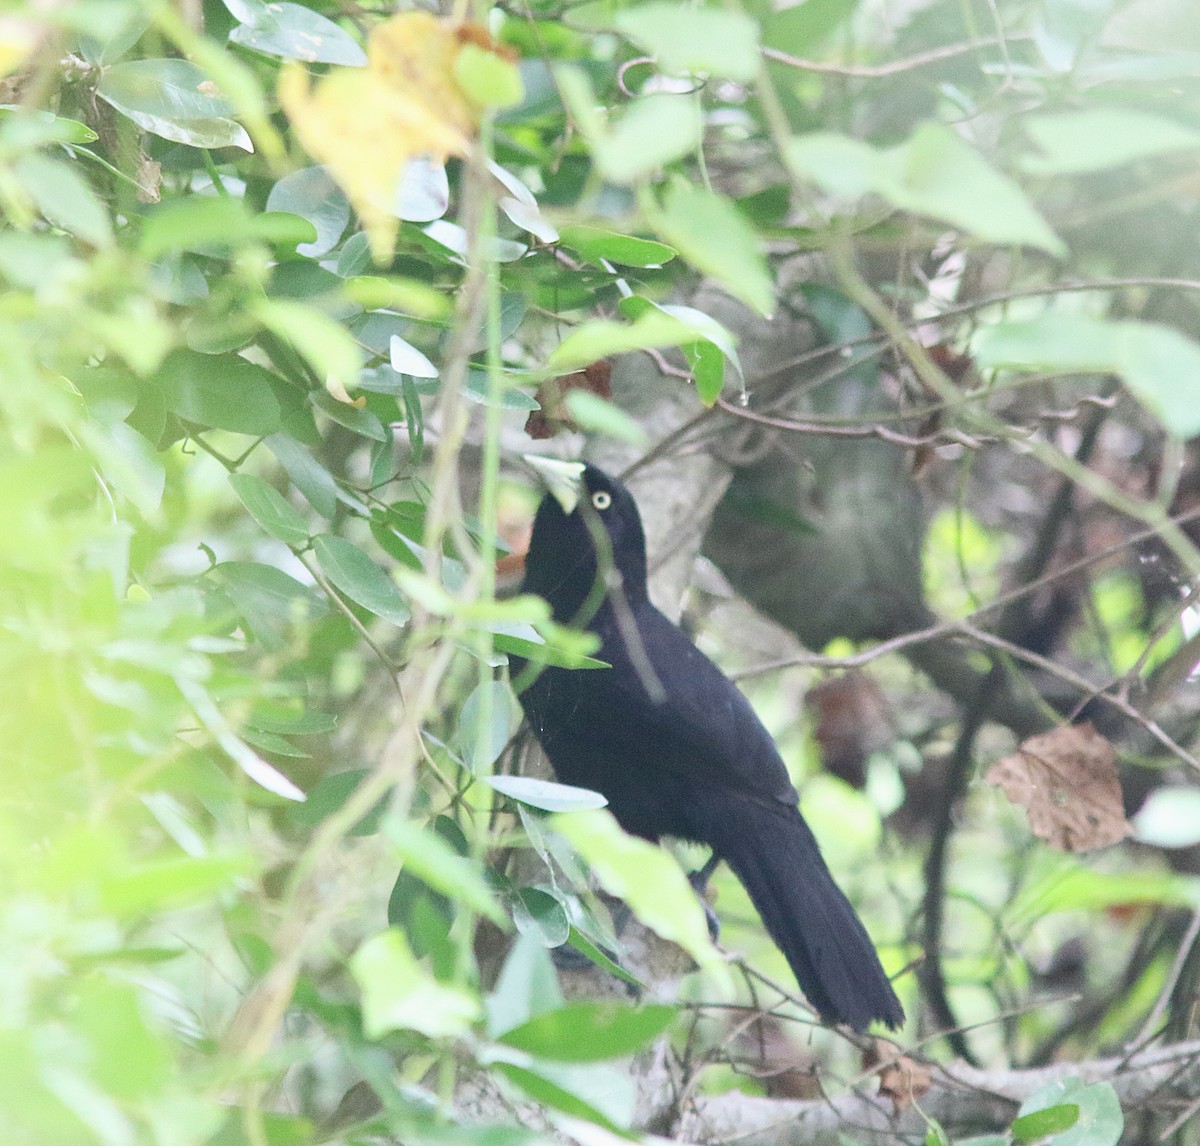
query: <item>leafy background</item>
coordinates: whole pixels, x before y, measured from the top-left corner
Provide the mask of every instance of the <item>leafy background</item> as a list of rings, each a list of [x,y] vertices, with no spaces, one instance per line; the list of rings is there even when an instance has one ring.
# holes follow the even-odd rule
[[[797,614],[760,599],[718,530],[686,616],[708,648],[744,680],[803,784],[804,805],[882,950],[912,1017],[900,1040],[911,1053],[1009,1071],[1194,1035],[1198,816],[1189,588],[1200,566],[1186,516],[1200,485],[1189,438],[1200,430],[1195,157],[1200,148],[1200,21],[1187,2],[806,0],[797,6],[534,2],[397,15],[367,5],[86,1],[9,7],[0,21],[1,409],[7,441],[0,484],[0,654],[5,785],[0,800],[0,1104],[10,1143],[525,1142],[555,1132],[586,1143],[630,1127],[705,1136],[679,1119],[710,1094],[784,1094],[765,1048],[777,1037],[792,1075],[817,1071],[831,1094],[871,1079],[853,1042],[814,1028],[734,881],[717,881],[724,944],[752,962],[722,963],[674,860],[620,837],[588,797],[519,774],[506,652],[586,664],[587,639],[554,628],[540,602],[513,595],[505,559],[535,498],[518,454],[591,448],[727,463],[756,524],[810,547],[819,513],[852,507],[842,533],[886,573],[877,611],[832,590],[855,579],[840,552],[827,579],[793,583]],[[1084,714],[1117,742],[1134,837],[1095,856],[1054,854],[976,770],[1034,731]],[[1031,1091],[999,1116],[996,1141],[1115,1142],[1121,1133],[1195,1135],[1191,1091],[1118,1105],[1113,1090],[1070,1081]],[[700,966],[659,992],[612,932],[625,918],[614,896]],[[568,945],[579,963],[635,977],[657,1001],[562,999],[549,953]],[[755,413],[801,450],[788,471],[818,486],[781,503],[755,484]],[[555,394],[554,378],[632,351],[642,373],[616,395]],[[1024,615],[993,626],[996,595],[1028,584]],[[566,431],[540,447],[522,428],[542,405]],[[678,1065],[667,1087],[633,1054],[654,1044]],[[668,435],[647,412],[667,391],[687,416]],[[967,695],[988,673],[1008,706],[982,711]],[[911,667],[877,641],[915,630]],[[849,680],[845,716],[821,685]],[[783,627],[746,614],[729,582]],[[755,337],[768,313],[789,346]],[[947,1133],[910,1109],[917,1138]],[[809,548],[787,577],[828,557]]]

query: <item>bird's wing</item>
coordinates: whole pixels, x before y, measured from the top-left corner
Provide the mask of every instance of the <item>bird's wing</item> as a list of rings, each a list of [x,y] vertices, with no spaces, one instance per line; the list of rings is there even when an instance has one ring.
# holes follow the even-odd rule
[[[639,758],[654,760],[654,766],[698,782],[735,789],[757,797],[794,806],[798,798],[772,738],[742,693],[692,642],[685,633],[649,603],[638,606],[634,618],[640,647],[629,648],[614,617],[599,627],[604,644],[597,655],[613,664],[612,670],[598,670],[588,683],[598,687],[591,698],[610,707],[609,728],[614,736],[639,741]],[[648,664],[666,695],[660,700],[653,698]]]

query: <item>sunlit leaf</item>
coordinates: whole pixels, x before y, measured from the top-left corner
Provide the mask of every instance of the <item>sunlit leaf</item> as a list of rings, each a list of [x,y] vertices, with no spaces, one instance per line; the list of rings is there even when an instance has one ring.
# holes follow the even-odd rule
[[[1200,345],[1173,328],[1148,322],[1102,320],[1081,315],[1052,313],[1027,322],[1004,322],[981,328],[973,342],[973,350],[981,366],[1026,371],[1116,373],[1171,434],[1185,439],[1200,433]]]
[[[679,181],[668,189],[655,224],[660,235],[697,269],[711,276],[737,297],[764,315],[770,315],[774,308],[774,283],[760,250],[759,239],[751,226],[730,201],[711,191]]]
[[[460,854],[439,834],[410,821],[390,821],[385,826],[385,834],[405,864],[405,870],[451,900],[463,903],[498,925],[507,926],[507,920],[487,883],[467,857]]]
[[[995,169],[952,130],[938,123],[923,123],[905,142],[890,148],[878,148],[852,137],[830,133],[817,133],[793,138],[786,153],[792,167],[831,194],[850,201],[874,192],[899,209],[941,220],[994,243],[1031,245],[1058,256],[1066,249],[1018,185]]]
[[[729,974],[710,937],[703,909],[678,864],[660,847],[624,833],[608,811],[582,811],[556,815],[552,821],[554,828],[567,838],[591,868],[606,891],[624,900],[642,922],[662,937],[682,946],[706,970],[727,983]]]
[[[1023,129],[1036,144],[1041,154],[1023,156],[1022,167],[1034,174],[1071,174],[1115,167],[1153,156],[1183,151],[1200,151],[1200,132],[1168,118],[1130,108],[1108,107],[1026,117],[1021,122]]]
[[[562,1061],[587,1062],[623,1057],[634,1053],[663,1033],[677,1015],[676,1008],[661,1004],[636,1007],[610,1001],[596,1002],[584,1001],[570,1003],[556,1010],[548,1011],[499,1036],[499,1041],[540,1058]]]
[[[434,1038],[455,1037],[466,1033],[482,1012],[478,997],[466,988],[444,984],[436,980],[418,961],[403,933],[395,928],[389,928],[364,943],[350,960],[350,969],[362,993],[363,1027],[368,1038],[377,1039],[393,1030],[413,1030]]]
[[[38,153],[32,153],[22,157],[15,170],[18,183],[49,222],[97,247],[109,246],[113,240],[112,225],[107,211],[89,185],[71,165]]]
[[[602,174],[613,183],[629,184],[692,151],[700,142],[701,120],[698,105],[689,96],[654,94],[638,99],[610,123],[605,123],[595,112],[596,100],[586,75],[575,67],[561,66],[555,72],[564,100],[576,124],[588,142],[594,159]]]
[[[674,74],[697,72],[746,82],[756,78],[760,62],[757,21],[741,11],[701,6],[684,7],[673,4],[657,2],[629,7],[618,13],[616,27],[654,56],[662,70]]]
[[[1166,786],[1152,791],[1146,801],[1132,818],[1135,836],[1141,843],[1164,848],[1188,848],[1200,843],[1200,789],[1188,786]]]

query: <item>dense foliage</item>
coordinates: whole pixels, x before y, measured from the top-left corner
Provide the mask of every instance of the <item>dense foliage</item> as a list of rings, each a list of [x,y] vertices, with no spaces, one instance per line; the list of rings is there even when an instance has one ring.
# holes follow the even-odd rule
[[[839,539],[863,543],[892,612],[863,619],[864,602],[806,585],[809,616],[763,610],[825,657],[803,655],[702,597],[688,615],[715,654],[738,666],[804,784],[806,809],[877,940],[912,1016],[904,1045],[1003,1068],[1093,1057],[1161,1033],[1187,1037],[1200,966],[1185,910],[1200,904],[1189,600],[1200,561],[1188,523],[1200,477],[1186,440],[1200,431],[1195,159],[1200,150],[1200,21],[1187,0],[805,0],[797,5],[538,0],[399,13],[343,2],[84,0],[10,6],[0,19],[1,411],[0,654],[4,772],[0,811],[0,1119],[7,1143],[525,1142],[556,1129],[584,1141],[634,1125],[642,1049],[669,1036],[678,1067],[659,1105],[678,1114],[704,1092],[769,1089],[744,1064],[755,1005],[778,1010],[794,1033],[808,1015],[768,982],[790,983],[733,882],[719,883],[724,943],[765,971],[721,962],[675,858],[622,837],[589,795],[523,777],[506,652],[587,666],[588,638],[553,626],[542,602],[496,590],[519,530],[497,530],[532,506],[521,451],[577,452],[584,432],[660,461],[703,450],[752,476],[759,461],[742,428],[806,444],[787,460],[832,505],[861,477]],[[1115,742],[1136,838],[1094,855],[1052,851],[973,769],[1082,713]],[[597,882],[701,968],[643,1005]],[[1087,1121],[1091,1143],[1115,1142],[1123,1122],[1109,1091],[1067,1082],[1037,1094],[1010,1133],[1025,1141]],[[662,435],[643,414],[657,398],[611,402],[591,363],[634,353],[690,419]],[[818,570],[819,498],[782,506],[751,485],[741,506]],[[600,978],[625,976],[611,1003],[563,1002],[548,952],[567,947]],[[746,338],[758,315],[796,322],[811,335],[772,382]],[[862,1069],[854,1045],[817,1031],[808,1050],[831,1093]],[[851,681],[809,698],[816,736],[801,730],[798,687]],[[930,676],[870,650],[886,637]],[[761,673],[764,647],[802,671]],[[747,598],[736,557],[711,555]],[[958,660],[918,659],[949,641]],[[855,583],[840,554],[832,579]]]

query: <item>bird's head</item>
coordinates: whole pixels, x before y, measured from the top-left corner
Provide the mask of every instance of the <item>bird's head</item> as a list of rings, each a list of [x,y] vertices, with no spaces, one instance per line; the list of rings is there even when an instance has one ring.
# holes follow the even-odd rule
[[[640,514],[631,493],[622,483],[592,464],[575,465],[573,473],[564,471],[562,463],[556,463],[550,474],[534,463],[549,487],[538,508],[525,561],[524,590],[544,597],[553,607],[556,620],[574,620],[600,580],[610,589],[614,572],[619,574],[619,584],[628,600],[645,598],[647,576],[645,539]]]

